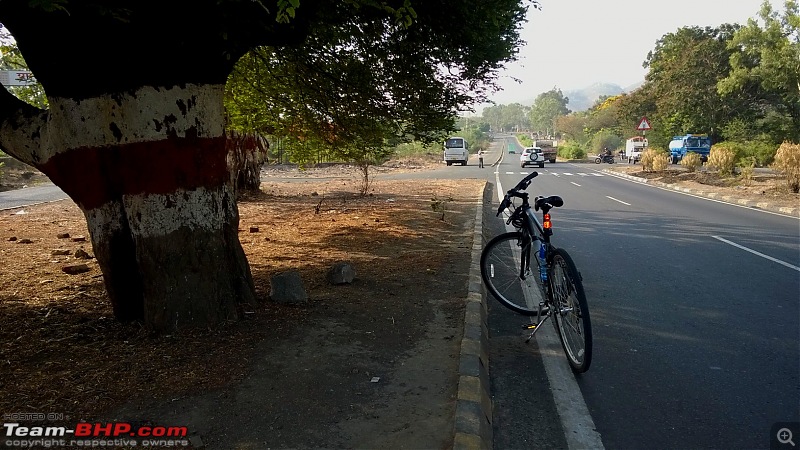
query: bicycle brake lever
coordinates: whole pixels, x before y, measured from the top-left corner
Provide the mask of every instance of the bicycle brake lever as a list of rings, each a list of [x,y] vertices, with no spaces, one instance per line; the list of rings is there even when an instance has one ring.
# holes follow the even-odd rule
[[[499,217],[506,208],[508,208],[509,202],[510,204],[509,196],[506,194],[503,200],[500,205],[496,214],[496,217]]]

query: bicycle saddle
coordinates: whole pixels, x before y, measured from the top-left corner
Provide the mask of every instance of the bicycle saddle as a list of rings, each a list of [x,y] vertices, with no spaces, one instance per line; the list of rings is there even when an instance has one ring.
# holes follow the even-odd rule
[[[548,197],[537,197],[535,200],[535,206],[536,210],[540,209],[545,204],[552,208],[553,207],[561,207],[564,203],[562,198],[558,196],[550,196]]]

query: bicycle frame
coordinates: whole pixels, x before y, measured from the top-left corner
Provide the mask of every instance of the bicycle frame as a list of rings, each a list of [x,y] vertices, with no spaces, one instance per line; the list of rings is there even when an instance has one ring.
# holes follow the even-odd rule
[[[539,284],[543,300],[539,302],[536,322],[526,325],[526,329],[532,330],[525,342],[529,342],[538,329],[540,325],[550,317],[555,306],[552,299],[552,286],[551,282],[552,264],[552,245],[550,241],[552,231],[549,212],[552,206],[544,202],[539,204],[539,196],[535,199],[538,209],[542,209],[543,223],[538,220],[529,202],[527,194],[520,196],[523,204],[516,208],[509,218],[507,223],[514,223],[515,228],[520,229],[527,241],[523,244],[532,248],[534,242],[538,240],[542,243],[535,256],[538,260],[537,267],[541,268],[540,264],[543,260],[545,271],[539,270]],[[520,279],[524,281],[526,269],[531,268],[531,252],[523,251],[520,260]],[[521,224],[513,219],[519,217],[520,212],[525,213]]]

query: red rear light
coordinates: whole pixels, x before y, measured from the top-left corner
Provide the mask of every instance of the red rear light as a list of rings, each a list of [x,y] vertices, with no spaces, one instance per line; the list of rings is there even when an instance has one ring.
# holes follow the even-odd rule
[[[544,215],[543,229],[551,229],[552,227],[551,218],[549,213],[545,214]]]

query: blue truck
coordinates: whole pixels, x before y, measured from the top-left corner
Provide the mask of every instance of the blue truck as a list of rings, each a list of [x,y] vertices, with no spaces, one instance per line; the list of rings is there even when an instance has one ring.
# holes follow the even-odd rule
[[[687,134],[682,136],[673,136],[673,140],[669,142],[670,160],[671,164],[676,164],[690,152],[697,153],[700,157],[702,162],[707,162],[711,147],[711,139],[708,135],[691,134]]]

